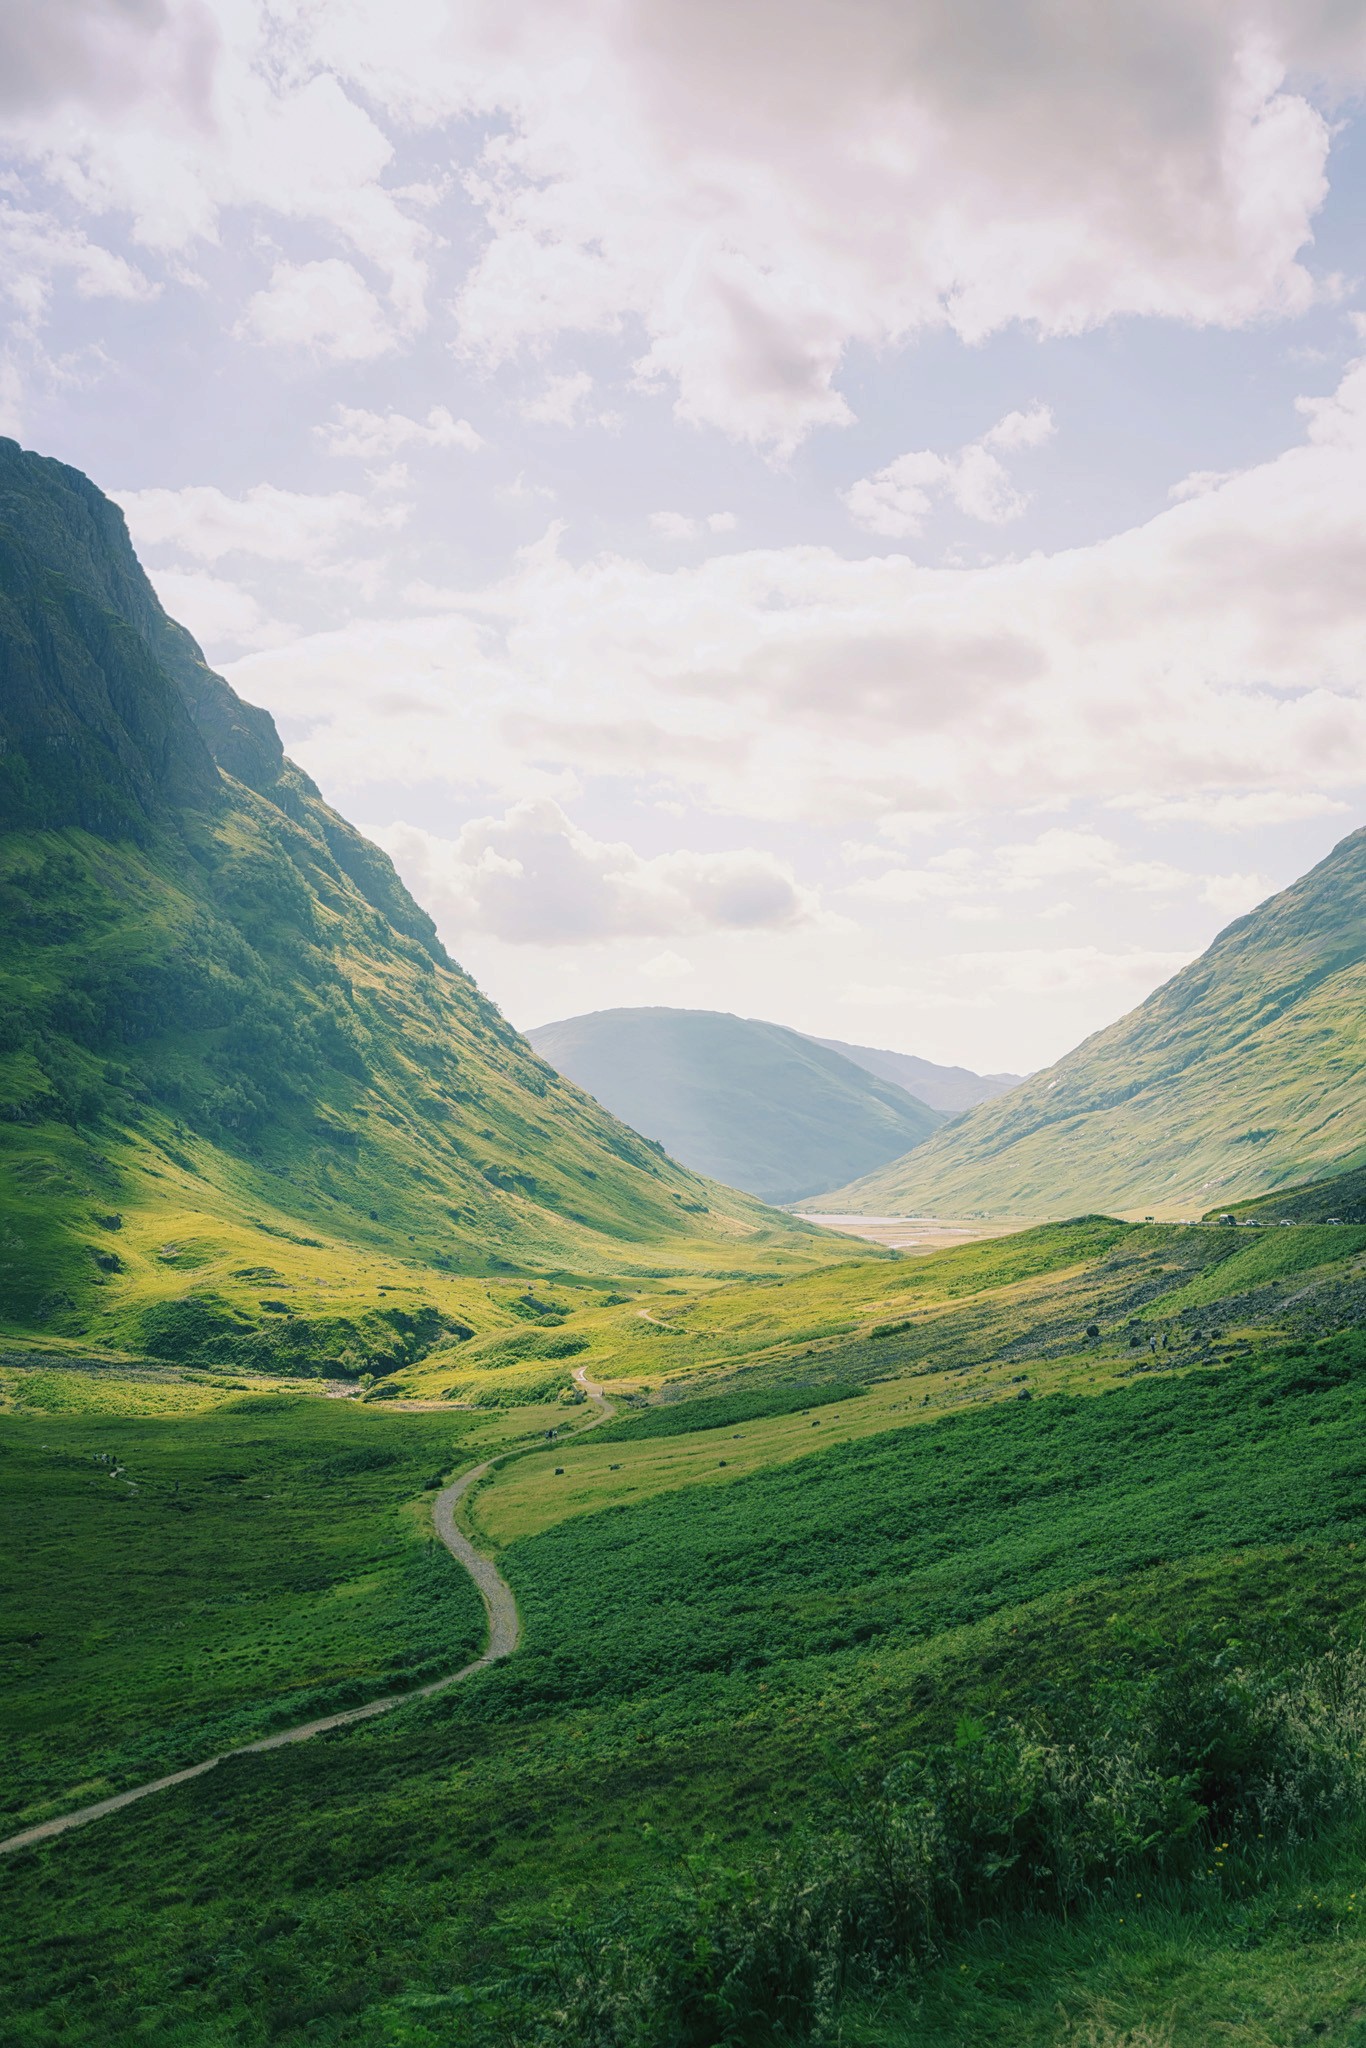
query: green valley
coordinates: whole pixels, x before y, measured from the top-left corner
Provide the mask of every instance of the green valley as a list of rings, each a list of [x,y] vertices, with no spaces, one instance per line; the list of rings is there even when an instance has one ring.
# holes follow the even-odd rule
[[[795,1033],[714,1018],[712,1130],[767,1170],[925,1141],[843,1199],[983,1210],[1027,1225],[920,1255],[835,1236],[685,1165],[555,1070],[458,968],[386,859],[340,818],[158,605],[113,507],[84,477],[0,442],[0,1574],[3,1619],[0,2033],[11,2048],[925,2048],[1361,2047],[1366,1966],[1366,1207],[1355,1034],[1362,834],[1071,1059],[949,1126],[894,1083]]]
[[[597,1310],[581,1360],[618,1404],[612,1428],[536,1449],[555,1413],[368,1410],[298,1394],[238,1393],[186,1372],[161,1394],[102,1372],[11,1364],[2,1438],[17,1541],[48,1491],[57,1561],[72,1508],[120,1528],[119,1649],[80,1671],[78,1696],[46,1719],[45,1756],[70,1765],[69,1797],[119,1764],[181,1751],[110,1747],[140,1691],[163,1735],[279,1711],[284,1657],[308,1649],[310,1683],[430,1664],[435,1623],[458,1661],[469,1638],[468,1599],[454,1592],[444,1621],[421,1540],[422,1463],[513,1450],[473,1499],[469,1520],[517,1593],[527,1640],[510,1663],[376,1725],[223,1765],[210,1777],[4,1862],[14,2039],[243,2041],[711,2043],[782,2040],[953,2041],[975,2026],[1014,2040],[1099,2039],[1159,2024],[1173,2048],[1194,2048],[1245,1964],[1258,1988],[1240,2043],[1309,2009],[1332,2041],[1353,2039],[1359,1735],[1366,1699],[1357,1634],[1366,1618],[1366,1502],[1359,1449],[1366,1356],[1342,1305],[1366,1284],[1366,1229],[1131,1226],[1096,1218],[914,1260],[845,1263],[776,1287],[743,1280],[643,1298],[681,1327],[677,1363],[630,1302]],[[300,1599],[320,1568],[310,1553],[256,1581],[283,1514],[301,1538],[331,1513],[326,1601]],[[164,1606],[166,1495],[178,1477],[197,1517],[184,1587]],[[228,1625],[194,1573],[216,1539],[240,1541]],[[41,1596],[74,1643],[89,1629],[90,1564]],[[193,1697],[175,1698],[180,1619],[202,1652]],[[89,1456],[108,1445],[147,1494],[122,1498]],[[65,1636],[38,1657],[55,1702],[70,1692]],[[62,1391],[74,1380],[104,1391],[98,1411]],[[154,1616],[145,1674],[127,1649]],[[79,1925],[79,1966],[52,1936]],[[359,1606],[338,1595],[357,1570],[368,1588]]]

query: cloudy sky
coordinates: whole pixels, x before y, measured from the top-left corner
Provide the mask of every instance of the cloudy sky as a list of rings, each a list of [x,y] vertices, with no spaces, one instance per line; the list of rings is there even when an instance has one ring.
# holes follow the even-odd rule
[[[158,589],[244,696],[266,705],[325,794],[386,846],[458,955],[520,1026],[615,1003],[714,1006],[990,1070],[1040,1065],[1124,1009],[1361,821],[1366,758],[1366,0],[610,0],[8,0],[0,14],[0,426],[117,495]]]

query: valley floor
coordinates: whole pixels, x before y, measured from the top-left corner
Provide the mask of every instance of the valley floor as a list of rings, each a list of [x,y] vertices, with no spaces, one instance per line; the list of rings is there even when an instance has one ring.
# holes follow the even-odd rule
[[[246,1758],[0,1864],[8,1942],[5,2040],[31,2048],[90,2043],[582,2044],[642,2048],[782,2040],[1130,2048],[1366,2041],[1366,1958],[1358,1932],[1366,1730],[1366,1550],[1365,1229],[1324,1225],[1261,1233],[1132,1226],[1096,1218],[915,1258],[833,1265],[785,1280],[640,1284],[569,1313],[573,1369],[618,1409],[580,1442],[588,1404],[411,1407],[333,1399],[210,1373],[126,1375],[116,1366],[0,1359],[7,1677],[4,1832],[290,1721],[442,1675],[483,1647],[480,1600],[434,1539],[430,1505],[447,1473],[510,1451],[461,1509],[516,1594],[526,1634],[517,1655],[380,1720]],[[399,1376],[411,1402],[442,1396],[419,1364]]]

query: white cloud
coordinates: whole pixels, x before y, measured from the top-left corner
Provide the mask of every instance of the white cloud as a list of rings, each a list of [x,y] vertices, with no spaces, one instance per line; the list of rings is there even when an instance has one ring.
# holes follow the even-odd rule
[[[652,529],[665,538],[681,541],[695,537],[704,530],[714,533],[725,533],[735,530],[738,523],[734,513],[721,511],[698,517],[671,511],[659,511],[649,515],[649,523]]]
[[[0,432],[17,439],[22,434],[24,417],[24,379],[18,364],[11,355],[0,356]]]
[[[1231,919],[1242,916],[1267,898],[1273,891],[1273,885],[1266,877],[1255,874],[1232,873],[1207,878],[1201,893],[1202,898],[1224,916]]]
[[[1015,320],[1066,335],[1124,313],[1227,325],[1307,306],[1314,288],[1299,260],[1322,196],[1330,126],[1289,77],[1327,77],[1330,91],[1349,92],[1364,73],[1360,12],[1324,0],[1164,0],[1144,9],[872,0],[853,12],[838,0],[807,0],[798,15],[778,0],[672,6],[664,0],[532,0],[514,12],[477,3],[461,10],[360,4],[317,11],[314,48],[406,124],[478,114],[494,131],[467,188],[487,219],[488,239],[458,300],[462,343],[487,361],[542,349],[558,334],[645,331],[640,379],[674,389],[679,415],[781,449],[850,415],[834,380],[851,341],[882,349],[941,325],[974,342]]]
[[[96,215],[123,214],[138,245],[172,256],[219,239],[224,211],[249,208],[324,230],[383,275],[394,320],[405,329],[422,321],[429,230],[382,181],[395,153],[388,137],[361,103],[363,77],[354,92],[311,55],[308,15],[253,0],[207,6],[200,0],[121,0],[117,7],[73,0],[14,0],[0,12],[0,123],[12,155],[37,167],[78,206]],[[258,315],[268,328],[288,317],[288,265]],[[383,8],[371,5],[372,32],[383,33]],[[360,301],[353,290],[348,310],[354,336]]]
[[[52,215],[16,207],[0,199],[0,290],[12,301],[23,325],[35,325],[45,316],[55,281],[65,279],[80,296],[135,300],[153,298],[158,290],[134,264],[89,239],[81,230],[59,223]]]
[[[406,506],[375,506],[354,493],[302,494],[261,483],[235,498],[212,486],[191,486],[178,490],[155,488],[112,494],[123,509],[136,543],[145,547],[171,547],[198,560],[212,562],[235,552],[310,566],[329,563],[358,529],[393,529],[406,519]]]
[[[140,70],[167,17],[162,0],[121,0],[112,8],[106,0],[10,0],[0,16],[0,113],[13,114],[73,101],[106,106],[138,95]]]
[[[1242,873],[1203,876],[1183,871],[1167,862],[1133,857],[1102,835],[1086,829],[1050,828],[1031,841],[1008,843],[988,849],[949,848],[917,868],[891,868],[849,884],[843,892],[848,899],[902,906],[941,905],[954,917],[971,923],[1019,911],[1018,897],[1050,891],[1062,883],[1164,898],[1187,894],[1230,918],[1244,914],[1271,893],[1273,884],[1262,875]],[[1030,906],[1033,915],[1063,914],[1076,906],[1060,898],[1048,909]]]
[[[850,344],[885,350],[941,326],[973,343],[1015,321],[1067,335],[1123,314],[1231,325],[1306,307],[1315,290],[1301,260],[1322,195],[1331,128],[1299,81],[1341,100],[1366,77],[1360,9],[1334,0],[1156,0],[1148,8],[1004,6],[1002,0],[870,0],[855,11],[835,0],[677,5],[670,0],[528,0],[513,10],[481,0],[453,9],[415,0],[276,5],[269,0],[13,0],[0,14],[0,115],[12,148],[92,214],[122,214],[142,247],[177,254],[220,237],[228,210],[273,216],[326,237],[325,269],[337,243],[384,278],[391,331],[421,325],[435,233],[419,215],[443,198],[443,178],[392,183],[396,134],[476,123],[488,138],[463,187],[486,232],[456,300],[460,346],[486,362],[541,352],[561,334],[643,335],[638,380],[674,392],[679,416],[779,450],[851,416],[835,380]],[[255,304],[252,330],[309,334],[311,347],[380,351],[383,326],[357,296],[332,327],[287,270]]]
[[[293,637],[294,629],[267,617],[253,595],[234,584],[201,571],[165,569],[152,572],[153,584],[167,612],[187,628],[209,652],[276,645]]]
[[[641,977],[657,982],[674,983],[693,977],[696,969],[690,960],[670,949],[665,949],[642,964],[640,971]]]
[[[1183,502],[1192,498],[1203,496],[1232,480],[1237,472],[1204,469],[1192,472],[1171,486],[1168,493],[1169,500],[1173,502]]]
[[[995,850],[994,863],[999,884],[1008,890],[1027,888],[1079,876],[1144,893],[1169,893],[1184,886],[1188,877],[1168,863],[1135,859],[1114,843],[1093,831],[1054,827],[1047,830],[1032,842],[1011,844]]]
[[[506,797],[525,793],[528,775],[654,774],[667,761],[677,795],[728,812],[841,827],[866,841],[871,824],[1021,805],[1199,803],[1253,794],[1318,803],[1357,787],[1366,753],[1366,691],[1359,567],[1366,554],[1366,368],[1355,368],[1312,422],[1312,439],[1206,493],[1102,542],[981,569],[925,568],[896,553],[855,560],[821,546],[719,551],[696,563],[658,568],[614,554],[567,561],[550,533],[489,588],[447,592],[428,617],[369,623],[254,657],[233,672],[244,693],[312,721],[305,762],[332,788],[445,757]],[[420,724],[369,715],[366,707],[409,671],[423,676],[429,709]]]
[[[593,388],[593,379],[588,373],[580,371],[552,375],[538,394],[522,402],[519,408],[522,417],[529,422],[570,427],[577,423],[581,408]]]
[[[1000,899],[1046,888],[1058,882],[1081,877],[1093,884],[1167,896],[1182,890],[1198,880],[1165,862],[1136,859],[1095,831],[1051,827],[1032,841],[1009,843],[987,850],[959,846],[933,856],[920,868],[889,868],[876,877],[861,878],[847,886],[846,894],[857,899],[903,904],[952,901],[958,914],[978,915]]]
[[[496,487],[495,496],[502,502],[516,506],[546,505],[554,501],[556,493],[553,487],[541,481],[529,480],[523,471],[515,477]]]
[[[1223,830],[1247,830],[1305,821],[1312,818],[1346,812],[1348,804],[1322,793],[1263,790],[1244,793],[1212,792],[1176,798],[1145,797],[1130,800],[1124,804],[1146,823],[1193,822]]]
[[[239,332],[258,342],[307,349],[335,362],[369,361],[394,346],[398,338],[381,305],[354,266],[337,258],[302,263],[277,262],[268,286],[249,300]]]
[[[1029,500],[1014,489],[1009,473],[993,450],[1015,451],[1041,446],[1056,431],[1050,408],[1037,403],[1026,412],[1012,411],[976,441],[947,456],[928,450],[909,452],[869,477],[861,479],[840,495],[854,520],[868,530],[898,539],[919,534],[937,493],[948,497],[967,515],[988,524],[1005,524],[1023,514]]]
[[[557,804],[543,799],[516,803],[504,816],[475,819],[452,841],[402,823],[370,830],[390,853],[417,896],[450,934],[484,933],[513,943],[571,947],[617,936],[663,936],[692,931],[782,929],[808,920],[816,910],[813,897],[798,885],[787,865],[754,848],[712,853],[677,852],[645,859],[626,844],[601,842],[574,825]]]
[[[984,445],[1009,451],[1041,446],[1051,439],[1055,431],[1055,422],[1050,407],[1035,401],[1026,411],[1014,410],[1008,413],[981,437]]]
[[[333,420],[315,429],[331,455],[377,461],[402,449],[422,446],[440,449],[458,448],[472,453],[484,446],[483,439],[466,419],[455,419],[447,407],[435,405],[422,422],[395,411],[381,414],[338,404]]]
[[[921,966],[914,987],[898,983],[851,983],[841,992],[841,1000],[849,1005],[901,1009],[986,1009],[1000,1003],[1002,996],[1045,997],[1088,995],[1103,989],[1113,1004],[1135,1001],[1189,962],[1190,953],[1137,948],[1111,950],[1091,945],[1057,948],[1028,947],[946,955]]]

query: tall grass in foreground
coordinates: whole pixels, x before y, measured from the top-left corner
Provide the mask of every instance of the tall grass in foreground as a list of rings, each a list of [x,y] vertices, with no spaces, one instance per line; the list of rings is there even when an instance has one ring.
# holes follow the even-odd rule
[[[1366,1646],[1341,1644],[1288,1668],[1246,1668],[1190,1644],[1150,1676],[1100,1683],[1092,1701],[1007,1721],[960,1720],[952,1742],[906,1755],[874,1783],[835,1770],[821,1820],[765,1862],[735,1870],[706,1855],[686,1857],[642,1894],[595,1921],[566,1921],[528,1956],[524,1980],[498,1987],[487,2009],[488,2039],[520,2048],[728,2048],[728,2044],[814,2044],[834,2039],[844,1997],[912,1980],[959,1936],[987,1921],[1073,1913],[1161,1877],[1198,1897],[1255,1884],[1276,1854],[1366,1801]]]

